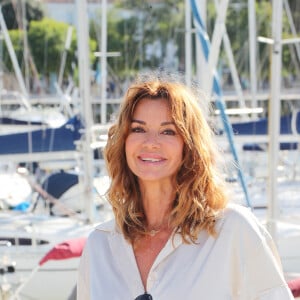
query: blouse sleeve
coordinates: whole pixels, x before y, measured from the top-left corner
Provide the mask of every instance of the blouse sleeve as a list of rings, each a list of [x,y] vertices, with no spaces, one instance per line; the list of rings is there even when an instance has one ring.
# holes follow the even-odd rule
[[[254,300],[290,300],[294,299],[290,290],[284,278],[279,254],[278,255],[277,249],[268,231],[257,221],[256,225],[257,225],[260,233],[257,237],[261,240],[257,247],[252,253],[248,253],[248,258],[246,259],[244,284],[246,285],[245,288],[250,296],[249,299]]]
[[[79,266],[77,278],[77,298],[75,299],[82,300],[91,299],[90,295],[89,280],[88,264],[87,245],[86,245],[81,256]]]

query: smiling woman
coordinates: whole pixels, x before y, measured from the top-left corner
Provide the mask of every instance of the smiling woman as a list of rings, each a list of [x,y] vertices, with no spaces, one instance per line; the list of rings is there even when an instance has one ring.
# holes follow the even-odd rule
[[[171,77],[151,76],[135,82],[127,91],[116,123],[109,129],[107,145],[104,154],[111,183],[108,193],[108,198],[114,211],[115,219],[99,225],[88,239],[81,259],[78,277],[77,299],[152,299],[166,300],[199,299],[199,295],[204,299],[219,300],[231,299],[252,300],[256,299],[273,300],[293,299],[283,277],[276,249],[269,234],[247,208],[228,204],[226,184],[220,175],[218,168],[216,147],[213,141],[213,133],[199,104],[205,98],[200,98],[179,81],[174,81]],[[218,288],[211,288],[215,283],[216,274],[218,274]]]

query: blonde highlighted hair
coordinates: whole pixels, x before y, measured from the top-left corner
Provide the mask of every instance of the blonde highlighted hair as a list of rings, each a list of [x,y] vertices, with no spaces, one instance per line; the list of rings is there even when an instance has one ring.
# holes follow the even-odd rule
[[[210,234],[215,234],[215,222],[218,212],[226,206],[227,198],[225,184],[218,170],[216,161],[217,149],[213,139],[213,132],[206,119],[205,113],[200,109],[198,96],[190,89],[180,82],[155,76],[154,78],[148,78],[137,81],[129,88],[122,103],[117,121],[110,129],[108,135],[108,141],[104,153],[108,173],[111,178],[111,183],[108,193],[108,199],[112,206],[118,227],[120,228],[126,239],[132,242],[139,237],[147,234],[147,224],[142,204],[140,191],[137,178],[128,167],[125,154],[125,142],[130,130],[130,126],[135,107],[140,100],[145,98],[156,99],[166,99],[169,105],[172,117],[176,127],[184,142],[183,157],[182,163],[176,178],[175,186],[176,196],[170,218],[170,223],[183,238],[186,243],[196,242],[200,230],[205,230]]]

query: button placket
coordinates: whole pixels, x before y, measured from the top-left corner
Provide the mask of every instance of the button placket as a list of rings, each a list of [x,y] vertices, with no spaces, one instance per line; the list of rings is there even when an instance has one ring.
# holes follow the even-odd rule
[[[152,267],[149,272],[147,280],[147,291],[151,291],[159,281],[159,269],[164,260],[178,247],[182,244],[182,238],[179,234],[175,234],[175,237],[171,236],[162,250],[158,255],[154,262]]]
[[[157,281],[158,277],[157,279],[157,272],[153,271],[150,271],[150,272],[148,276],[147,283],[147,290],[151,290]]]

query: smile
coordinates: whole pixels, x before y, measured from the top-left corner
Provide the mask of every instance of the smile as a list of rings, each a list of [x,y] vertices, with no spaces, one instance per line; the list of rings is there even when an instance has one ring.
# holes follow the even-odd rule
[[[140,155],[139,159],[144,162],[157,163],[165,161],[167,159],[165,159],[161,157],[141,157]]]
[[[162,161],[162,159],[158,159],[148,158],[143,158],[142,161],[154,162],[158,162]]]

